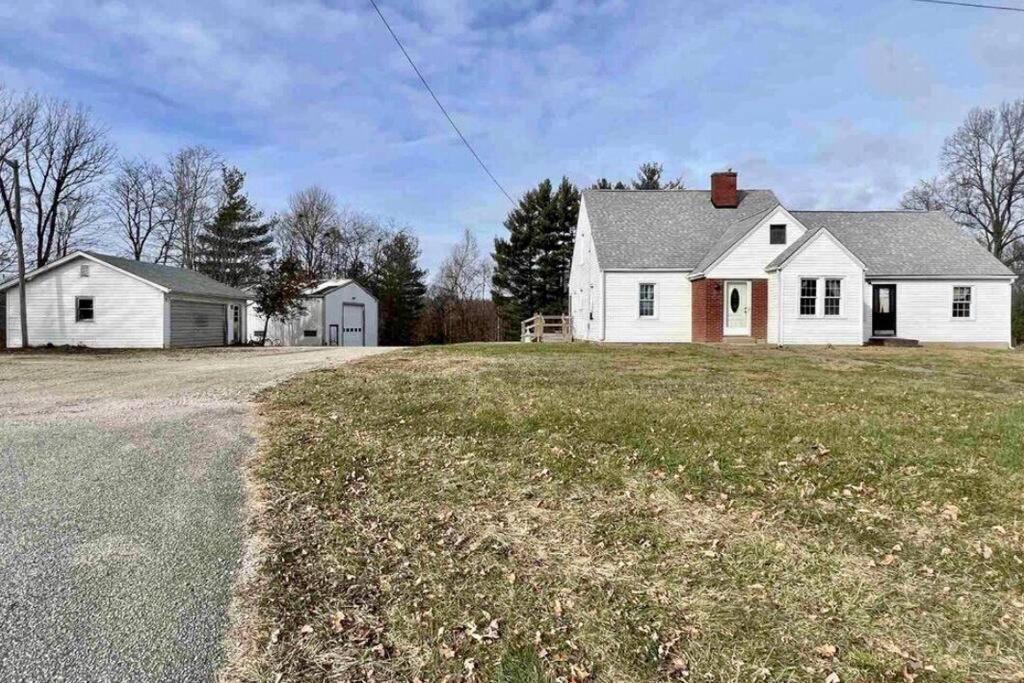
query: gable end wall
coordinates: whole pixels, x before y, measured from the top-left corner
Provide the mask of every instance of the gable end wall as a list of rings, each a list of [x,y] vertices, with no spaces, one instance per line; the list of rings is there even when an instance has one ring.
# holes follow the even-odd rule
[[[162,348],[165,339],[164,292],[106,265],[79,257],[69,261],[28,281],[26,288],[29,342],[33,346],[52,344],[57,346],[76,345],[98,348]],[[21,346],[19,287],[7,288],[7,345],[12,348]],[[92,322],[75,320],[76,297],[93,297],[95,318]],[[89,266],[89,277],[81,277],[80,268],[84,263]]]

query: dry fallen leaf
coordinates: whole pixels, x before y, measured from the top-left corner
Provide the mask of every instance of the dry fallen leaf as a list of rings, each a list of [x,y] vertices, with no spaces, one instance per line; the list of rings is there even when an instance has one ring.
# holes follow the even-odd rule
[[[825,658],[832,658],[836,656],[837,650],[836,646],[829,644],[825,644],[815,648],[814,651],[817,656]]]
[[[343,612],[337,611],[332,617],[331,622],[332,628],[335,632],[339,632],[343,630],[346,618]]]
[[[825,678],[825,683],[840,683],[841,680],[837,673],[832,672]]]

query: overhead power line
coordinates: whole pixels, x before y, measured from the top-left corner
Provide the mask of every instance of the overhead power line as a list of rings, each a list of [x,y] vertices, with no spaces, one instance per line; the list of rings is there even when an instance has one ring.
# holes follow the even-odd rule
[[[439,99],[413,60],[397,35],[383,14],[375,0],[369,1],[423,85],[431,96],[450,124],[462,142],[470,152],[484,171],[506,198],[514,205],[516,203],[490,170],[469,142]]]
[[[1018,7],[997,5],[974,3],[952,0],[911,0],[922,3],[982,9],[1019,12],[1024,12],[1024,7]]]

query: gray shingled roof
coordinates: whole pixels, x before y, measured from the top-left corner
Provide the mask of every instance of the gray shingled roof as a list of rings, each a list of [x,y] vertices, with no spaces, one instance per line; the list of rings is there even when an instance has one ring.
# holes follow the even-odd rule
[[[765,215],[780,204],[769,190],[740,191],[740,205],[735,209],[717,209],[711,204],[709,191],[681,190],[644,191],[584,190],[583,194],[600,268],[607,270],[679,269],[702,273],[750,230]],[[809,230],[768,266],[774,269],[822,229],[826,229],[865,264],[868,276],[1014,276],[1011,271],[942,212],[892,211],[844,212],[839,211],[792,211],[792,215]]]
[[[628,191],[587,189],[583,194],[600,267],[604,269],[668,269],[693,270],[712,249],[717,247],[720,238],[738,223],[774,208],[780,203],[770,190],[740,190],[740,205],[734,209],[718,209],[711,204],[709,191],[689,190]]]
[[[197,271],[106,255],[94,252],[84,252],[91,256],[117,268],[165,288],[173,293],[224,298],[243,299],[249,298],[246,292],[221,283]]]
[[[894,211],[842,212],[816,211],[792,211],[792,215],[808,229],[807,233],[791,245],[768,266],[768,271],[777,268],[820,230],[824,228],[865,264],[867,276],[1014,276],[1013,272],[992,255],[943,212]]]

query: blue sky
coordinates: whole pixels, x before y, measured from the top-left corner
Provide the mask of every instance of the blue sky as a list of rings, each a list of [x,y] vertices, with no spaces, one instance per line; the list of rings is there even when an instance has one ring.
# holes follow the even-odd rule
[[[543,178],[566,175],[582,186],[599,177],[630,178],[641,161],[657,160],[691,187],[706,187],[710,171],[732,166],[744,187],[770,187],[792,208],[886,208],[919,177],[935,174],[939,146],[970,109],[1024,96],[1024,14],[944,7],[901,0],[795,0],[788,2],[628,2],[621,0],[518,2],[381,0],[381,8],[465,133],[510,193],[517,196]],[[489,246],[510,206],[455,137],[366,1],[257,3],[243,0],[180,0],[164,3],[16,0],[0,5],[0,80],[15,88],[29,88],[82,102],[92,109],[124,154],[159,157],[184,144],[202,143],[217,149],[248,173],[250,193],[264,211],[281,211],[290,193],[315,182],[329,188],[344,205],[406,222],[420,237],[427,266],[433,266],[467,227]]]

